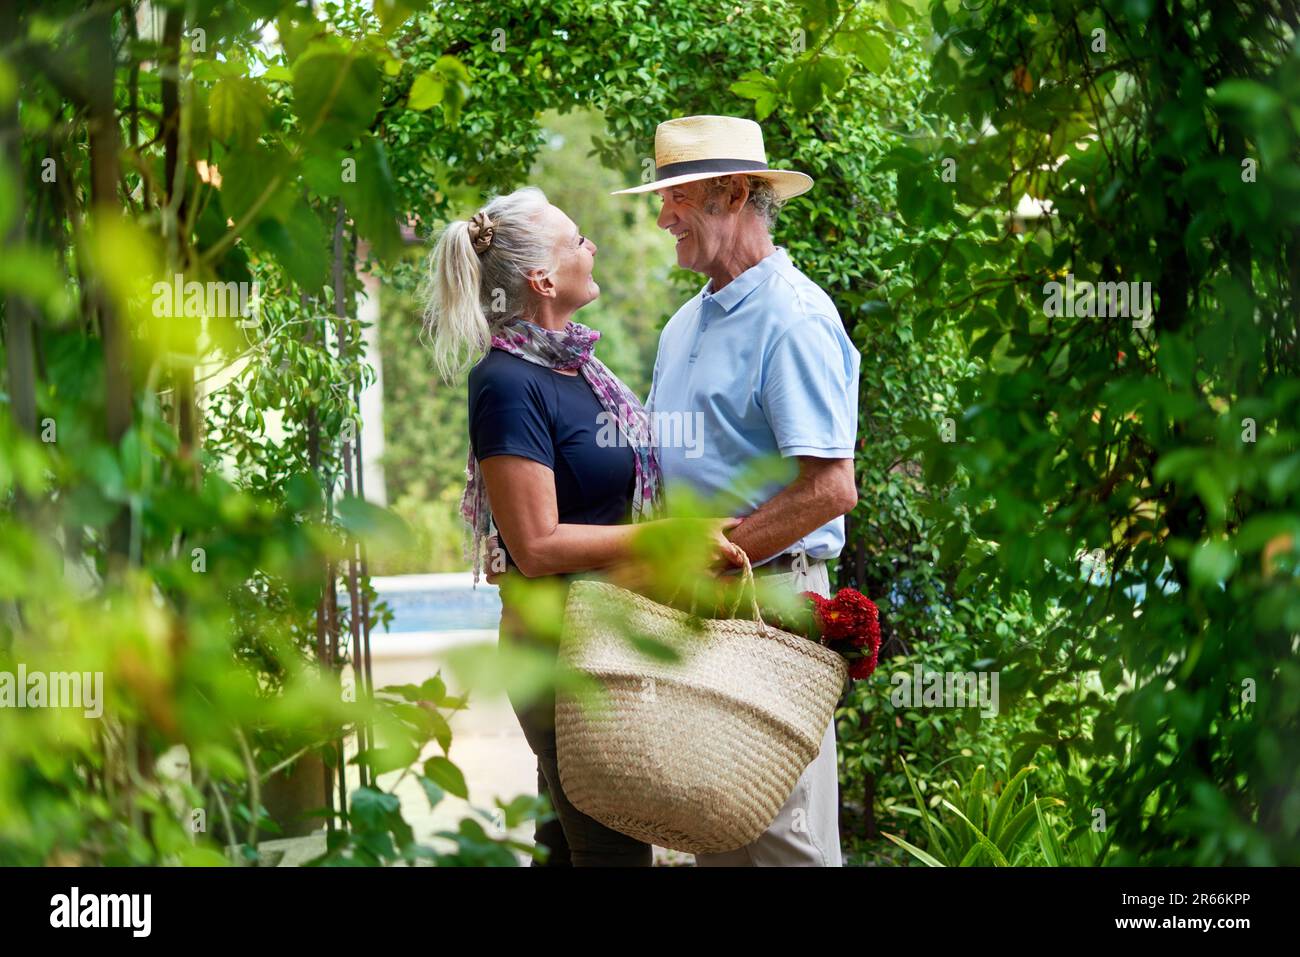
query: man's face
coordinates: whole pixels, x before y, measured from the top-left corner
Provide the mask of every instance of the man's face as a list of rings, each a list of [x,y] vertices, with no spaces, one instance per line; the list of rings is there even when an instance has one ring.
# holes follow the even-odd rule
[[[659,227],[667,230],[677,238],[676,250],[678,266],[706,275],[711,272],[711,266],[722,259],[724,252],[729,248],[735,229],[737,215],[727,210],[727,195],[724,191],[711,194],[703,181],[697,181],[657,190],[663,204],[657,222]]]

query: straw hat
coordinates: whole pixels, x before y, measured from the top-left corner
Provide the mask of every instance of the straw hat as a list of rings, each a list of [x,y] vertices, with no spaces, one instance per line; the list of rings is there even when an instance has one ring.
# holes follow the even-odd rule
[[[768,169],[761,127],[755,121],[727,116],[700,115],[670,120],[657,126],[655,138],[655,180],[647,184],[617,191],[610,195],[643,193],[698,180],[729,174],[747,174],[761,177],[772,182],[780,199],[785,200],[806,192],[813,184],[813,180],[802,172]]]

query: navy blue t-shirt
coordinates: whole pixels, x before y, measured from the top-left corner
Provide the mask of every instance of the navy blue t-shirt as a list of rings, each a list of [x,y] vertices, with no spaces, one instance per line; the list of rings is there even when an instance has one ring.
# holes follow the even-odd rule
[[[606,419],[603,408],[583,375],[565,375],[497,349],[491,349],[469,374],[469,428],[472,448],[478,461],[497,455],[515,455],[541,463],[553,470],[559,522],[563,524],[615,525],[629,521],[635,484],[634,450],[622,443],[601,447],[597,440]],[[501,544],[509,557],[509,544],[501,532]]]

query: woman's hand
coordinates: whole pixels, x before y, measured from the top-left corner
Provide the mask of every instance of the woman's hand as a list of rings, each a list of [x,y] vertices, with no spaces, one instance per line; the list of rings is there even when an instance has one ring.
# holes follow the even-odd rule
[[[691,519],[670,518],[657,521],[674,536],[691,537],[698,541],[703,534],[708,536],[709,564],[718,577],[691,578],[687,583],[680,579],[685,570],[679,565],[670,571],[645,558],[633,559],[610,568],[606,575],[613,584],[646,595],[654,600],[694,613],[697,609],[704,612],[713,607],[724,607],[724,599],[730,595],[729,589],[738,579],[720,575],[725,569],[744,565],[744,552],[727,537],[727,533],[742,523],[742,518]]]
[[[743,565],[745,556],[741,549],[730,540],[726,533],[742,523],[743,518],[667,518],[653,524],[659,524],[673,536],[675,541],[690,541],[699,542],[707,537],[707,563],[709,568],[718,571]]]
[[[745,560],[745,556],[742,550],[730,540],[726,533],[743,523],[743,518],[732,518],[710,520],[713,526],[711,530],[711,537],[714,550],[713,563],[734,567],[742,566]]]
[[[724,559],[731,567],[740,568],[745,562],[745,552],[726,535],[746,519],[723,519],[722,524],[718,524],[718,559]]]

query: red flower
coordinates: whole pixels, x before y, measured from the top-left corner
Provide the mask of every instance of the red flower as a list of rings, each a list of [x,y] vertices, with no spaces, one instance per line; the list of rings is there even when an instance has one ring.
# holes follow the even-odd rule
[[[784,630],[807,637],[834,650],[849,662],[851,677],[857,681],[869,677],[877,667],[881,638],[878,608],[872,601],[854,589],[844,588],[830,599],[809,590],[800,594],[807,602],[803,610],[783,615],[773,610],[770,621]]]
[[[818,610],[824,636],[831,640],[851,640],[856,647],[863,644],[874,626],[878,632],[878,612],[876,606],[856,589],[842,588],[832,600],[825,600]]]
[[[881,640],[878,609],[872,601],[855,589],[843,588],[831,600],[811,592],[803,592],[804,596],[812,605],[814,638],[834,648],[850,660],[850,676],[855,679],[862,679],[870,676],[876,668]]]
[[[869,657],[862,657],[854,659],[850,663],[849,674],[851,679],[858,680],[869,678],[876,668],[877,662],[877,657],[874,653]]]
[[[806,591],[801,593],[801,597],[808,599],[812,604],[813,608],[819,619],[821,610],[829,604],[830,600],[813,591]]]

